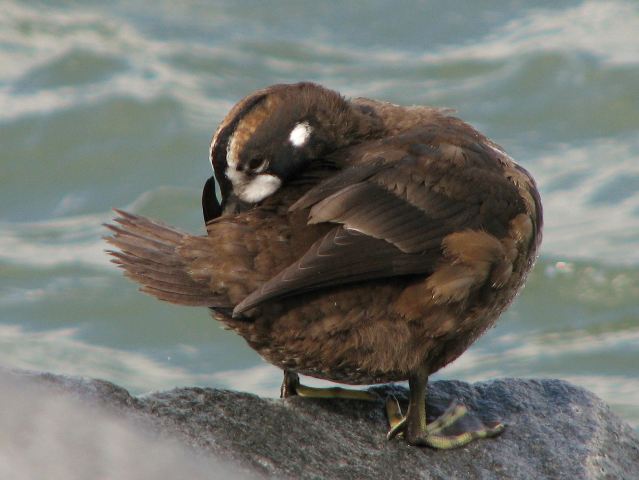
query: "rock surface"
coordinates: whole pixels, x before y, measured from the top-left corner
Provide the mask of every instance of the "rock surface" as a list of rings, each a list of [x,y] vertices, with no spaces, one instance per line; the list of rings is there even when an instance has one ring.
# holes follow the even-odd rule
[[[612,413],[605,403],[590,392],[562,381],[507,379],[475,384],[450,381],[432,382],[429,391],[429,416],[439,414],[453,401],[461,402],[487,422],[498,418],[508,424],[506,431],[496,439],[481,440],[459,449],[447,451],[410,447],[401,439],[386,441],[387,424],[382,402],[364,402],[348,400],[264,399],[251,394],[204,388],[184,388],[137,397],[130,396],[126,390],[104,381],[11,371],[0,375],[39,386],[38,395],[70,395],[116,415],[135,428],[150,431],[156,438],[177,440],[198,457],[231,463],[238,477],[361,479],[372,478],[399,479],[540,478],[639,478],[639,439],[633,429]],[[405,407],[406,392],[403,388],[382,387],[375,390],[382,397],[393,393]],[[216,467],[209,471],[209,478],[228,478]],[[132,456],[145,454],[138,449],[130,451]],[[8,408],[0,400],[0,409]]]

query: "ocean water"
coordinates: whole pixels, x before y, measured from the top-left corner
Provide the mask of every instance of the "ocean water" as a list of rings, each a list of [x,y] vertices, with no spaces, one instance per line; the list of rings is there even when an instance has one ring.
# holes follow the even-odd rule
[[[281,373],[260,359],[239,337],[222,329],[203,309],[176,307],[143,295],[108,261],[101,236],[114,206],[141,213],[201,234],[200,192],[211,171],[207,158],[210,136],[231,105],[252,90],[274,83],[313,80],[352,96],[369,96],[404,104],[426,104],[450,107],[503,146],[538,179],[545,208],[545,236],[539,261],[520,297],[494,328],[437,377],[477,381],[506,376],[562,378],[595,391],[635,428],[639,426],[639,41],[639,4],[634,1],[419,1],[401,3],[344,1],[339,3],[285,1],[270,6],[258,1],[115,2],[31,2],[0,0],[0,365],[96,377],[114,381],[136,393],[187,385],[226,387],[277,397]]]

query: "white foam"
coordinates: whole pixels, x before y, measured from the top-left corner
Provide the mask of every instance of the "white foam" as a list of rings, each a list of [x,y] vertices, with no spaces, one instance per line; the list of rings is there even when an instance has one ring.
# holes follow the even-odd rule
[[[135,25],[107,12],[89,8],[77,8],[71,13],[65,9],[31,7],[23,3],[10,1],[3,4],[3,13],[0,17],[0,63],[3,67],[0,76],[6,87],[0,87],[0,119],[11,119],[32,114],[41,114],[116,97],[131,97],[146,101],[162,95],[172,96],[192,108],[199,122],[203,117],[210,123],[211,119],[223,115],[231,106],[229,101],[212,98],[205,91],[197,74],[171,64],[170,59],[195,50],[210,59],[229,54],[222,47],[210,47],[177,40],[165,41],[141,31]],[[76,51],[84,51],[107,57],[126,60],[127,68],[116,71],[110,76],[86,84],[55,86],[16,93],[12,82],[18,85],[38,68],[46,68]],[[26,35],[21,29],[24,24],[36,24],[47,28],[35,28]],[[2,48],[3,44],[12,48]]]
[[[0,325],[0,364],[8,367],[51,372],[105,379],[118,383],[128,388],[138,391],[160,390],[170,388],[180,384],[215,384],[217,378],[212,374],[193,374],[182,368],[155,361],[143,354],[91,344],[78,338],[78,329],[70,328],[42,331],[30,331],[16,325]]]
[[[83,264],[92,266],[111,267],[108,256],[103,252],[107,245],[101,238],[107,233],[101,223],[111,220],[111,215],[107,213],[90,215],[81,215],[36,222],[15,223],[9,222],[0,222],[0,261],[25,265],[41,268],[50,267],[66,264]]]
[[[153,391],[173,388],[177,385],[207,385],[230,388],[254,393],[266,396],[277,396],[282,373],[277,367],[264,363],[249,368],[206,374],[193,373],[183,368],[163,362],[156,361],[143,354],[91,344],[79,338],[79,330],[75,328],[67,328],[37,332],[27,330],[18,325],[0,324],[0,364],[6,367],[40,371],[46,371],[68,375],[101,378],[112,381],[136,392]],[[198,349],[190,345],[176,345],[181,354],[198,355]]]

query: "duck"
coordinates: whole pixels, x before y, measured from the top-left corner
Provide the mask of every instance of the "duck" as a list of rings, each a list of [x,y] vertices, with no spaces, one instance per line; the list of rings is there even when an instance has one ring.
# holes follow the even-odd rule
[[[505,429],[501,421],[452,434],[447,429],[467,413],[466,407],[454,404],[436,421],[427,423],[426,403],[428,377],[456,359],[493,324],[516,297],[535,261],[542,237],[543,214],[540,196],[532,175],[509,156],[503,148],[446,109],[424,106],[403,106],[363,97],[351,98],[312,82],[273,85],[249,94],[231,109],[214,133],[208,153],[213,172],[202,190],[202,208],[207,235],[193,235],[155,220],[121,210],[109,227],[112,260],[146,293],[173,304],[207,307],[215,319],[238,334],[265,360],[283,370],[282,396],[327,396],[300,383],[299,374],[349,385],[365,385],[409,381],[409,403],[405,415],[388,400],[389,438],[402,435],[410,445],[444,449],[462,446],[476,439],[497,436]],[[335,388],[330,395],[368,399],[369,392]]]

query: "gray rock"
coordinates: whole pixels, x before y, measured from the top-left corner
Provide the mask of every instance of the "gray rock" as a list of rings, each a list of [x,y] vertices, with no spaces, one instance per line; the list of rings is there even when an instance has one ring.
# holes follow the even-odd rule
[[[186,478],[190,480],[255,478],[246,467],[226,464],[206,453],[186,447],[180,439],[168,433],[159,435],[153,417],[143,412],[138,401],[121,388],[106,382],[26,372],[8,372],[0,369],[0,479],[23,480],[45,479],[56,480],[116,479],[121,480],[173,479]]]
[[[116,413],[130,424],[164,439],[177,439],[198,456],[231,462],[240,476],[251,473],[259,477],[352,479],[381,478],[389,479],[546,478],[576,479],[587,478],[639,479],[639,439],[633,429],[612,413],[607,405],[592,393],[563,381],[509,379],[473,384],[451,381],[432,382],[429,389],[429,415],[438,415],[453,401],[463,403],[483,421],[500,419],[509,425],[499,438],[476,441],[463,448],[447,451],[410,447],[401,438],[386,442],[387,423],[382,402],[293,398],[285,400],[260,398],[251,394],[204,388],[184,388],[132,398],[124,389],[104,381],[77,379],[47,374],[30,374],[15,372],[10,376],[27,378],[46,389],[64,392]],[[393,394],[406,406],[406,392],[404,388],[383,387],[374,389],[382,397]]]

